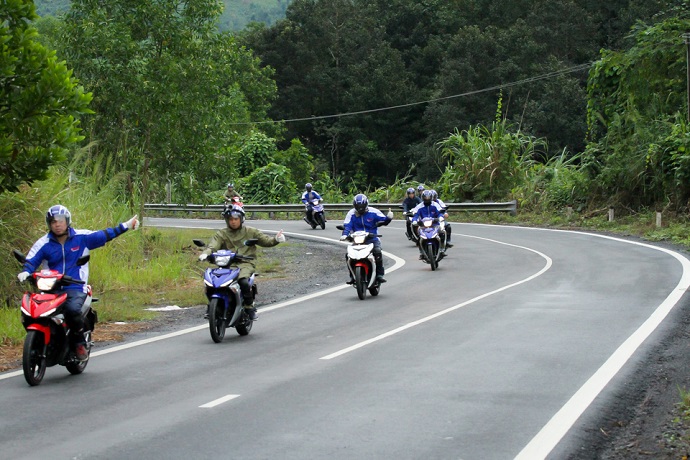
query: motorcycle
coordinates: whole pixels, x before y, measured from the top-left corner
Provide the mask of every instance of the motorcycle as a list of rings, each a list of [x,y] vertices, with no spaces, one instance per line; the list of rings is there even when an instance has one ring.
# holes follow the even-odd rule
[[[87,286],[87,296],[81,311],[84,321],[84,337],[86,344],[87,356],[86,360],[79,360],[74,352],[70,337],[70,331],[65,319],[63,309],[67,295],[59,288],[71,284],[85,284],[85,282],[60,273],[58,271],[45,269],[37,271],[27,278],[38,292],[27,292],[22,296],[21,313],[21,322],[27,332],[23,347],[22,366],[25,379],[29,385],[36,386],[42,382],[47,368],[58,364],[66,367],[69,372],[74,375],[82,373],[88,363],[92,346],[92,333],[98,320],[96,311],[90,306],[97,301],[93,296],[91,286]],[[15,249],[12,253],[20,263],[24,264],[27,258]],[[77,265],[81,266],[89,262],[90,256],[86,255],[78,259]]]
[[[240,196],[235,196],[231,198],[225,198],[225,206],[227,206],[231,207],[231,206],[235,205],[239,206],[243,208],[244,205],[242,200],[244,199]]]
[[[402,213],[405,218],[406,222],[406,227],[405,234],[408,239],[417,245],[419,241],[419,235],[414,230],[411,222],[413,221],[414,213],[410,211],[407,211]],[[399,207],[402,208],[402,205]]]
[[[381,235],[364,231],[355,231],[346,237],[352,243],[347,246],[346,262],[351,276],[354,281],[353,286],[357,289],[357,294],[360,300],[364,300],[366,297],[367,289],[372,296],[377,296],[380,291],[380,283],[376,281],[375,270],[375,262],[373,254],[374,245],[369,240],[376,237],[383,237]],[[344,228],[341,224],[335,227],[342,231]]]
[[[215,343],[220,343],[224,339],[226,328],[234,327],[240,336],[247,336],[252,328],[253,322],[246,311],[242,304],[242,297],[238,279],[240,269],[229,267],[234,261],[252,260],[253,257],[239,255],[229,250],[220,250],[209,255],[207,261],[218,267],[207,268],[204,274],[205,292],[208,299],[208,318],[211,337]],[[252,294],[252,298],[256,298],[257,290],[254,273],[248,280]],[[244,243],[247,247],[257,244],[257,239],[248,239]],[[205,242],[196,239],[192,241],[196,246],[205,247]]]
[[[324,207],[322,203],[321,204],[319,199],[315,199],[305,205],[305,216],[304,220],[314,229],[318,226],[325,230],[326,224],[326,220],[325,216]],[[312,217],[310,220],[307,216],[310,208],[312,212]]]
[[[443,218],[435,218],[427,217],[422,219],[418,229],[420,249],[424,262],[431,265],[431,270],[434,271],[438,268],[438,263],[445,257],[446,245],[446,235],[443,229]]]

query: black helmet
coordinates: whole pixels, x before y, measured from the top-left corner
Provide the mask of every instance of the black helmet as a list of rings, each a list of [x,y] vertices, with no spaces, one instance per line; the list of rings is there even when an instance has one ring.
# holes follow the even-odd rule
[[[305,186],[306,191],[311,191],[312,189],[312,184],[310,183],[306,183]]]
[[[231,217],[239,217],[242,224],[245,219],[245,215],[244,211],[242,207],[238,205],[233,205],[231,206],[226,206],[222,214],[225,219],[229,219]]]
[[[69,210],[65,207],[61,205],[54,205],[47,211],[46,216],[46,223],[50,231],[50,222],[57,216],[64,216],[68,228],[71,224],[71,214]]]
[[[227,186],[229,188],[234,188],[234,184],[232,183],[228,183]]]
[[[406,192],[408,194],[412,194],[410,193],[414,194],[415,193],[415,189],[411,187],[409,188],[408,188]]]
[[[357,215],[362,215],[368,211],[368,198],[363,194],[357,194],[353,200],[353,206],[355,209]]]
[[[430,205],[433,199],[433,194],[431,190],[424,190],[422,193],[422,200],[425,205]]]

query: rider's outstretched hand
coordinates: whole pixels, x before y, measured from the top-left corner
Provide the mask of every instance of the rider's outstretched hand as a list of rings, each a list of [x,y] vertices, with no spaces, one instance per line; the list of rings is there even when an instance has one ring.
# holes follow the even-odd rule
[[[137,230],[140,226],[140,222],[138,218],[138,215],[135,215],[129,220],[123,223],[123,224],[127,229],[132,230]]]
[[[278,243],[283,243],[287,240],[286,239],[283,233],[283,232],[282,228],[276,235],[275,238]]]
[[[392,219],[393,219],[394,215],[391,209],[389,207],[389,210],[387,214],[387,218]]]
[[[25,271],[23,271],[17,275],[17,277],[20,283],[22,283],[26,281],[26,280],[30,275],[30,273]]]

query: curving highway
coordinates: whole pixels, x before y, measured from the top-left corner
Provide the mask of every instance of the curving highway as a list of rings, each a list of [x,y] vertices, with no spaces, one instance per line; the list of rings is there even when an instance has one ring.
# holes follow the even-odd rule
[[[247,338],[229,331],[223,344],[212,343],[206,325],[132,342],[96,351],[84,374],[71,377],[64,368],[50,367],[41,386],[29,388],[19,371],[0,373],[0,458],[155,459],[226,458],[239,459],[518,459],[565,458],[578,448],[579,421],[592,416],[626,379],[634,378],[635,359],[663,339],[664,327],[688,300],[685,293],[690,283],[690,262],[682,255],[661,247],[595,234],[502,226],[453,223],[454,246],[435,272],[417,259],[417,249],[405,238],[403,220],[382,228],[388,280],[377,297],[359,301],[353,288],[342,284],[287,303],[260,308],[261,317]],[[284,229],[288,238],[326,238],[337,244],[339,233],[330,221],[326,230],[312,230],[300,221],[257,221],[249,223],[266,231]],[[147,226],[221,227],[222,221],[147,218]]]

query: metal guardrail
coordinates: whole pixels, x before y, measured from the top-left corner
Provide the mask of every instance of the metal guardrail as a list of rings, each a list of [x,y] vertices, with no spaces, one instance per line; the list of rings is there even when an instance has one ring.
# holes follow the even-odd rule
[[[515,200],[508,202],[464,203],[446,203],[449,212],[457,212],[461,211],[472,212],[507,212],[511,215],[516,215],[517,211],[517,202]],[[185,212],[190,213],[194,212],[215,213],[221,214],[224,205],[173,204],[160,203],[162,204],[144,204],[144,209],[148,211],[171,212]],[[247,213],[260,212],[274,213],[277,212],[296,212],[300,213],[304,212],[304,204],[273,204],[261,205],[245,204],[244,208]],[[346,212],[353,208],[351,203],[325,203],[324,206],[325,211]],[[395,211],[400,211],[400,203],[372,203],[371,205],[385,212],[390,208]]]

